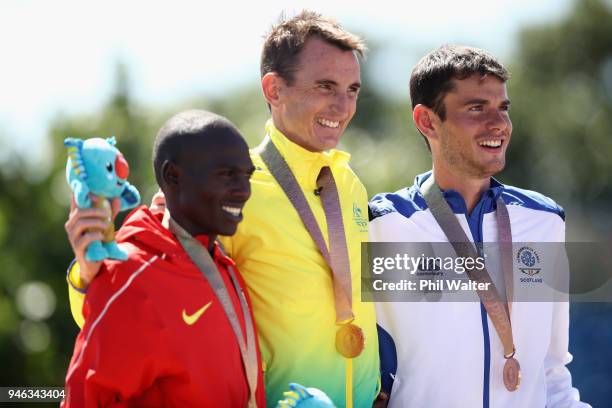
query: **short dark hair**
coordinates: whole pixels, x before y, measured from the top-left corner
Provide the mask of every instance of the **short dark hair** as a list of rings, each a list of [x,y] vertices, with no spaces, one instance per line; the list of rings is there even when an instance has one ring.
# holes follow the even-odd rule
[[[297,69],[299,55],[308,39],[312,37],[317,37],[345,51],[354,51],[363,58],[366,48],[364,41],[359,37],[345,30],[334,20],[312,11],[304,10],[292,18],[286,19],[282,15],[280,21],[274,25],[265,37],[260,64],[261,77],[271,72],[275,72],[291,85],[294,80],[294,74]]]
[[[189,149],[190,143],[199,138],[212,134],[221,129],[230,131],[242,137],[237,129],[229,120],[224,117],[205,110],[188,110],[178,113],[165,122],[158,132],[154,142],[153,153],[153,164],[156,180],[159,186],[162,187],[162,166],[165,161],[170,160],[176,162],[184,149]]]
[[[446,116],[445,106],[443,102],[446,94],[454,89],[453,79],[465,79],[475,74],[479,74],[482,78],[492,74],[503,82],[507,81],[510,75],[506,68],[492,55],[484,50],[472,47],[453,45],[444,45],[430,52],[417,63],[411,74],[410,81],[410,96],[413,110],[419,103],[431,109],[444,121]],[[423,136],[426,142],[429,148],[428,140]]]

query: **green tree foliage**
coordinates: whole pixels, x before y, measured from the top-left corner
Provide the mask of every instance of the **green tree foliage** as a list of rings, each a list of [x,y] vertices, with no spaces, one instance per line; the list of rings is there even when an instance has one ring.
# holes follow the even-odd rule
[[[51,175],[38,181],[32,181],[27,174],[25,162],[14,154],[10,161],[21,163],[15,172],[0,174],[0,258],[2,262],[2,271],[0,275],[0,359],[4,367],[0,372],[0,385],[44,384],[61,386],[72,347],[70,343],[77,331],[75,326],[66,319],[68,311],[65,285],[61,273],[70,257],[62,227],[68,211],[55,202]],[[57,296],[55,313],[45,319],[29,318],[22,305],[15,300],[24,298],[23,291],[24,283],[42,280]],[[28,299],[37,303],[40,299]]]
[[[66,152],[63,142],[65,137],[117,136],[120,146],[132,164],[130,180],[140,186],[150,183],[150,160],[151,144],[149,134],[150,124],[131,102],[125,68],[119,65],[117,73],[117,91],[105,108],[97,114],[70,118],[58,117],[49,132],[51,143],[51,169],[47,175],[39,179],[33,179],[30,173],[33,166],[16,153],[11,156],[10,171],[0,172],[0,256],[3,266],[0,275],[0,357],[4,367],[0,372],[0,385],[62,385],[67,366],[78,330],[70,318],[65,278],[62,272],[72,257],[63,228],[69,209],[69,192],[65,179]],[[43,287],[51,289],[51,301],[38,298],[39,293],[24,291],[33,282],[44,282]],[[52,309],[50,316],[36,316],[36,308],[42,305]]]
[[[532,188],[548,191],[562,201],[576,200],[602,206],[612,199],[612,94],[612,7],[603,0],[584,0],[575,2],[573,10],[562,21],[525,29],[520,36],[517,55],[512,66],[513,76],[509,83],[512,105],[511,114],[514,125],[514,135],[509,157],[509,165],[505,175],[512,180],[528,180]]]
[[[376,40],[368,40],[369,51],[367,59],[362,65],[362,87],[358,101],[356,113],[340,143],[340,148],[351,152],[351,165],[364,183],[370,197],[381,192],[395,191],[413,183],[414,176],[427,170],[431,165],[431,157],[421,136],[412,123],[412,111],[409,101],[390,97],[381,89],[373,85],[377,82],[375,77],[376,73],[371,69],[372,63],[382,57],[385,50]],[[411,67],[405,66],[405,82],[400,85],[408,89],[408,80]]]

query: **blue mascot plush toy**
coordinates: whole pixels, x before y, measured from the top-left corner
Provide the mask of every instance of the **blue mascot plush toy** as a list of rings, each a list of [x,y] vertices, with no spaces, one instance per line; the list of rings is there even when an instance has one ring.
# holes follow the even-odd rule
[[[107,208],[110,214],[111,208],[111,200],[118,199],[120,203],[119,210],[129,209],[137,206],[140,201],[140,195],[136,188],[129,184],[126,180],[129,173],[128,163],[120,152],[115,146],[116,142],[114,137],[105,139],[99,138],[92,138],[85,140],[73,138],[66,138],[64,143],[68,151],[68,158],[66,170],[68,184],[73,192],[76,205],[80,208]],[[127,253],[119,247],[114,239],[114,226],[112,221],[109,217],[109,226],[103,231],[104,237],[102,241],[93,241],[86,250],[86,259],[93,262],[100,261],[107,259],[127,260]],[[91,199],[90,193],[98,197],[95,202]]]
[[[289,390],[283,393],[285,398],[282,400],[278,401],[276,408],[335,408],[335,406],[329,397],[322,391],[316,388],[308,388],[296,383],[290,383]]]

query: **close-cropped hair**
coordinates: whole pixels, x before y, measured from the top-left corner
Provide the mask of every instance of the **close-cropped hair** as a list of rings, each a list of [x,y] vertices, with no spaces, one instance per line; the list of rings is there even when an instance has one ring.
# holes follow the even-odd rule
[[[261,77],[271,72],[275,72],[291,86],[294,80],[294,75],[298,68],[299,56],[307,40],[313,37],[319,38],[344,51],[354,51],[361,57],[365,55],[366,47],[364,41],[359,37],[345,30],[334,20],[312,11],[305,10],[288,20],[282,16],[279,22],[273,26],[265,37],[260,64]]]
[[[226,132],[230,132],[241,135],[235,126],[226,118],[208,111],[194,109],[181,112],[175,115],[165,122],[158,132],[154,142],[152,159],[153,163],[155,178],[159,186],[162,187],[162,165],[166,160],[177,161],[182,152],[188,150],[191,143],[196,140],[207,137],[220,130]]]

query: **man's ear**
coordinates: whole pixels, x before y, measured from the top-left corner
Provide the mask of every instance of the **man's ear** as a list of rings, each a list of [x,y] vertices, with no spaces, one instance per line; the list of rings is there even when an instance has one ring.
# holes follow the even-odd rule
[[[181,173],[181,168],[175,163],[169,160],[165,160],[162,164],[161,169],[161,173],[162,179],[164,184],[170,188],[175,189],[178,187]]]
[[[417,128],[429,141],[431,139],[436,140],[438,139],[437,132],[434,126],[435,122],[439,120],[438,115],[429,108],[421,104],[419,104],[414,107],[412,114],[414,123]]]
[[[280,93],[282,92],[282,88],[285,86],[285,82],[281,76],[274,72],[268,72],[262,79],[262,90],[265,98],[269,105],[277,107],[280,103]]]

